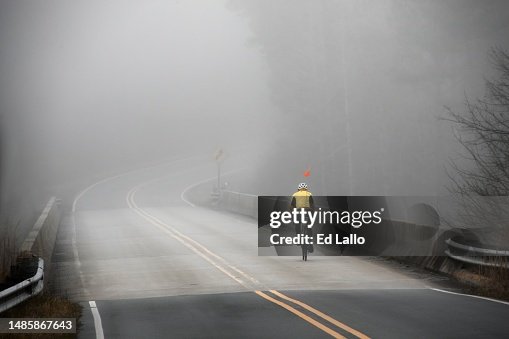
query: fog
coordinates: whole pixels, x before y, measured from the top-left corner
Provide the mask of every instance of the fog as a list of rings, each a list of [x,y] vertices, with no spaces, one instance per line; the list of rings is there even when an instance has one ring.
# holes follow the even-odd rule
[[[69,187],[75,189],[102,175],[130,169],[193,152],[212,155],[216,148],[242,144],[243,139],[250,141],[271,114],[266,69],[258,51],[248,46],[246,40],[250,33],[246,21],[225,8],[224,3],[200,1],[72,2],[59,1],[39,2],[2,2],[1,35],[3,170],[4,201],[15,198],[12,194],[37,195],[41,190],[63,192]]]
[[[473,99],[483,96],[485,79],[494,75],[488,56],[492,47],[507,48],[509,43],[509,4],[502,1],[327,1],[238,1],[231,2],[232,8],[249,20],[254,36],[254,45],[260,48],[269,66],[271,95],[280,112],[277,121],[279,134],[274,145],[277,149],[267,163],[281,180],[266,180],[264,190],[275,194],[303,178],[302,174],[309,166],[312,174],[308,180],[315,192],[323,194],[390,195],[425,195],[448,194],[448,177],[444,174],[450,158],[457,158],[459,150],[450,125],[439,119],[444,115],[444,105],[461,112],[466,97]],[[275,189],[269,187],[274,181],[282,184]]]
[[[97,178],[187,154],[213,154],[218,147],[226,150],[234,160],[237,152],[253,162],[242,164],[251,170],[234,178],[236,187],[253,193],[284,194],[293,191],[306,169],[312,170],[308,181],[314,194],[400,195],[445,194],[447,190],[446,162],[459,151],[449,124],[439,119],[446,105],[461,112],[465,97],[480,97],[484,91],[484,79],[494,75],[487,56],[492,47],[509,48],[509,3],[505,1],[310,1],[199,0],[193,1],[2,1],[0,8],[0,97],[2,158],[2,209],[9,214],[24,203],[37,209],[48,195],[70,196]]]

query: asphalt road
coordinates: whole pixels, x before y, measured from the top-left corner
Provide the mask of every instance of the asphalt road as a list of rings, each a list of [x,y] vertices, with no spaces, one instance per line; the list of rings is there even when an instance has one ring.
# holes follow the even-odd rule
[[[144,338],[317,338],[321,337],[374,338],[500,338],[509,335],[509,305],[492,301],[433,290],[449,283],[442,277],[410,270],[396,264],[373,258],[311,256],[308,262],[303,262],[297,257],[258,257],[257,252],[257,225],[247,218],[196,206],[190,197],[193,186],[213,176],[216,167],[207,157],[194,157],[175,161],[166,165],[130,172],[95,183],[78,195],[60,229],[53,261],[54,288],[81,302],[85,308],[80,338]]]

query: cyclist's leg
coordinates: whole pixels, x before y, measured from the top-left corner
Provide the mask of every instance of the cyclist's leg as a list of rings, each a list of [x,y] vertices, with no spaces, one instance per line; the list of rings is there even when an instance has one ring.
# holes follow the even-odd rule
[[[302,235],[301,234],[302,230],[301,225],[300,223],[295,223],[295,230],[296,236]],[[304,252],[303,247],[302,250],[302,258],[304,261]],[[302,245],[300,246],[302,247]]]
[[[303,260],[306,261],[307,261],[308,248],[308,244],[306,243],[305,243],[300,246],[302,246],[303,256]],[[302,234],[305,236],[307,233],[307,226],[308,225],[304,224],[302,225],[301,226]],[[306,238],[304,237],[303,239],[305,240]]]
[[[302,260],[305,260],[306,250],[306,245],[304,244],[299,245],[301,246],[302,256]],[[302,231],[302,228],[301,229]]]
[[[301,246],[302,256],[302,260],[305,261],[306,255],[306,245],[304,244],[299,245]],[[302,235],[304,230],[305,225],[298,223],[298,235]]]

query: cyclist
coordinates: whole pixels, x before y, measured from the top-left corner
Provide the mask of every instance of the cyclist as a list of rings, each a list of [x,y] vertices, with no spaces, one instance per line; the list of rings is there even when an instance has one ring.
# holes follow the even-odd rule
[[[308,185],[305,183],[300,183],[297,188],[298,190],[293,194],[291,203],[291,207],[299,209],[312,210],[314,209],[314,203],[312,193],[308,191]],[[312,229],[308,228],[306,224],[296,223],[295,228],[296,234],[302,234],[312,236]],[[302,252],[302,259],[307,262],[307,253],[313,251],[313,247],[312,244],[301,244]]]

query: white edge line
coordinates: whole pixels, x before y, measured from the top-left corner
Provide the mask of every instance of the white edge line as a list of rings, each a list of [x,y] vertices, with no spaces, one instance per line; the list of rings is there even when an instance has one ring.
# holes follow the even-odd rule
[[[258,195],[251,194],[247,193],[244,193],[235,191],[231,191],[225,190],[228,192],[241,195],[245,196],[256,197],[257,199]]]
[[[175,163],[201,157],[203,157],[199,155],[194,155],[196,156],[191,156],[187,157],[179,158],[163,163],[130,170],[128,171],[104,178],[90,185],[81,191],[75,198],[72,205],[72,212],[74,213],[76,210],[77,203],[87,192],[93,188],[98,185],[120,177],[145,170],[172,165]]]
[[[96,301],[89,301],[89,303],[93,317],[94,321],[94,325],[97,339],[104,339],[104,334],[102,326],[102,323],[99,311],[95,302]]]
[[[181,200],[182,200],[186,203],[192,207],[196,207],[196,205],[189,201],[185,196],[186,195],[188,191],[197,186],[212,180],[217,179],[217,176],[213,176],[190,185],[183,190],[181,194]],[[231,170],[224,173],[222,175],[226,175],[244,170],[244,168],[240,168],[240,169]]]
[[[185,196],[188,191],[193,188],[199,185],[207,182],[217,178],[216,176],[212,177],[211,177],[192,184],[193,185],[190,185],[183,190],[181,194],[181,200],[182,200],[186,203],[192,207],[196,207],[196,205],[189,201]]]
[[[72,205],[72,212],[73,236],[73,251],[79,268],[81,265],[78,254],[76,240],[76,226],[74,214],[75,214],[77,202],[79,201],[81,197],[94,187],[100,184],[119,177],[123,176],[127,174],[145,169],[159,167],[159,166],[148,167],[124,173],[119,174],[111,177],[105,178],[89,186],[79,193],[75,198]],[[89,301],[90,306],[94,321],[94,325],[96,334],[96,339],[104,339],[104,334],[100,314],[95,301]],[[211,180],[216,177],[212,177],[194,184],[186,188],[181,194],[181,199],[193,207],[196,206],[185,198],[185,193],[190,189],[198,185]],[[186,160],[193,157],[183,159],[179,159],[170,163],[171,164],[179,161]],[[229,174],[238,170],[233,170],[235,171],[230,171],[224,174]],[[80,271],[80,277],[83,283],[83,277]],[[214,266],[218,267],[214,262]],[[240,281],[243,286],[244,284]]]
[[[201,156],[191,156],[189,157],[181,158],[161,164],[154,165],[136,169],[108,177],[102,179],[90,185],[84,189],[77,195],[73,201],[71,212],[72,234],[72,245],[75,264],[77,267],[79,276],[85,295],[89,294],[85,286],[84,281],[83,273],[81,269],[81,263],[79,256],[77,245],[77,235],[75,215],[77,203],[87,192],[98,185],[123,176],[137,172],[149,169],[168,166],[178,162],[184,161],[195,158],[199,158]],[[89,302],[93,314],[96,333],[96,339],[104,339],[101,319],[98,310],[94,301]]]
[[[26,251],[31,251],[37,237],[52,208],[56,201],[56,197],[52,196],[49,200],[44,209],[40,215],[30,231],[27,235],[21,247],[21,252]]]
[[[455,292],[445,290],[434,288],[429,287],[427,288],[438,292],[439,292],[456,295],[463,296],[490,301],[502,304],[509,305],[509,302],[507,302],[491,298],[473,295]]]
[[[175,163],[195,158],[198,158],[202,156],[191,156],[173,160],[165,163],[140,168],[131,170],[111,176],[102,179],[92,184],[85,188],[74,198],[71,211],[72,211],[72,215],[71,220],[73,227],[72,243],[74,256],[75,256],[75,261],[79,268],[81,264],[79,257],[77,248],[76,231],[76,224],[75,217],[76,207],[79,200],[89,191],[95,187],[99,185],[126,175],[127,175],[145,170],[150,169],[172,165]],[[80,271],[80,278],[83,283],[83,277]]]

